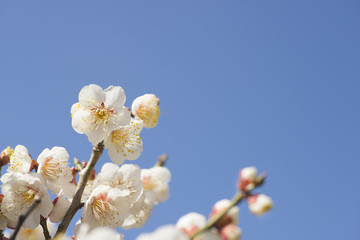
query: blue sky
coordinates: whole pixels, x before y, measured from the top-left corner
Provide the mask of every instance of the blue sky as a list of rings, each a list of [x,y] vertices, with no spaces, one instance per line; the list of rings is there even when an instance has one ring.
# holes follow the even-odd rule
[[[0,0],[0,71],[2,112],[0,130],[0,148],[24,144],[35,158],[45,148],[64,146],[72,157],[88,160],[92,148],[85,135],[78,135],[71,127],[70,108],[83,86],[94,83],[105,88],[110,85],[120,85],[125,89],[128,107],[136,97],[146,93],[155,93],[161,100],[161,116],[157,128],[143,130],[144,152],[135,163],[145,168],[153,165],[158,155],[167,152],[170,157],[167,167],[172,171],[171,194],[169,201],[157,207],[143,229],[125,232],[125,239],[134,239],[141,231],[151,231],[161,225],[176,222],[179,217],[191,211],[208,214],[213,203],[223,198],[231,198],[234,193],[239,168],[254,165],[268,173],[268,179],[264,187],[258,190],[271,196],[275,203],[274,211],[261,218],[251,216],[245,203],[240,205],[240,225],[244,233],[243,239],[358,239],[360,206],[359,179],[360,132],[359,95],[360,81],[359,14],[360,2],[348,0],[288,1],[284,0],[230,1],[199,0],[193,1],[114,1],[83,1],[10,1]],[[111,161],[105,151],[100,163]]]

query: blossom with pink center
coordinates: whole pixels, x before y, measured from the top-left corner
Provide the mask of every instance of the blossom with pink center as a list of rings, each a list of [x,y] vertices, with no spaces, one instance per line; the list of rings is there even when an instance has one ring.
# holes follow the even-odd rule
[[[129,200],[128,199],[127,192],[116,188],[112,188],[104,185],[99,185],[101,186],[96,187],[85,204],[82,216],[83,222],[89,224],[91,228],[100,226],[103,227],[114,227],[116,228],[121,226],[126,218],[129,216],[130,212]]]
[[[169,195],[169,189],[168,182],[170,181],[171,175],[170,171],[165,167],[159,166],[155,166],[155,167],[148,169],[142,169],[141,172],[141,177],[143,185],[144,191],[151,191],[155,196],[157,202],[162,202],[168,199]]]
[[[239,212],[239,207],[235,206],[231,208],[230,209],[216,224],[216,227],[221,228],[229,223],[238,224],[239,220],[238,216]],[[227,199],[223,199],[215,203],[210,214],[210,219],[214,218],[231,204],[231,201]]]
[[[257,194],[255,195],[249,196],[247,199],[249,208],[252,214],[253,213],[255,215],[262,215],[271,210],[273,206],[273,202],[270,197],[264,194]]]
[[[137,237],[136,240],[189,240],[189,239],[184,233],[179,230],[174,226],[170,225],[166,225],[159,228],[154,232],[152,233],[144,233]]]
[[[65,196],[72,199],[76,186],[75,184],[71,183],[73,176],[68,164],[69,155],[65,148],[61,147],[53,147],[51,150],[47,148],[42,151],[37,160],[39,164],[37,172],[41,174],[48,189],[55,194],[58,194],[62,190]]]
[[[131,109],[136,119],[142,120],[144,123],[144,127],[147,128],[152,128],[156,126],[158,122],[158,119],[160,115],[159,100],[154,94],[144,94],[133,101]]]
[[[40,204],[35,208],[24,222],[23,227],[33,229],[39,225],[40,221],[40,215],[47,217],[51,211],[53,206],[49,195],[45,187],[40,174],[36,173],[24,174],[16,172],[17,173],[9,173],[2,176],[0,180],[4,183],[2,186],[2,192],[4,196],[1,206],[1,210],[8,220],[8,227],[14,227],[17,222],[20,215],[25,213],[36,199],[41,199]]]
[[[127,126],[130,122],[130,112],[124,107],[125,99],[126,99],[125,94],[122,88],[118,86],[111,86],[104,90],[99,85],[92,84],[82,88],[79,94],[79,102],[73,105],[71,109],[72,119],[72,125],[75,131],[81,134],[86,134],[90,142],[95,145],[102,141],[110,132],[122,126]]]

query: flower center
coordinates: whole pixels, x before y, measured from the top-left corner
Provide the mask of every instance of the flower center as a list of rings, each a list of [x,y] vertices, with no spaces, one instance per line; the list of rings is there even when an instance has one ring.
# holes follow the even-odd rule
[[[99,125],[102,124],[107,124],[108,120],[109,122],[110,117],[114,112],[114,110],[110,109],[109,109],[106,107],[105,107],[104,103],[99,104],[101,105],[91,108],[90,109],[90,110],[95,119],[95,124]]]
[[[129,137],[129,132],[127,131],[121,130],[123,129],[119,129],[112,132],[112,142],[118,144],[126,144],[124,143],[128,142],[130,135]]]
[[[108,201],[103,194],[99,194],[93,202],[92,205],[92,212],[94,216],[97,220],[102,222],[104,223],[112,220],[117,211],[115,207],[110,203]]]
[[[156,124],[158,119],[160,115],[160,109],[158,105],[154,104],[155,105],[142,105],[138,108],[136,112],[139,118],[144,121],[145,124]]]

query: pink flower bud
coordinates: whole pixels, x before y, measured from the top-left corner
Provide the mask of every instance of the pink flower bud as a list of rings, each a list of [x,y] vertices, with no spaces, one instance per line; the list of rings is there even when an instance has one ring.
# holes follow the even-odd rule
[[[257,176],[257,169],[254,167],[249,167],[245,168],[241,169],[239,175],[238,189],[242,191],[246,191],[250,190],[255,187],[256,180]]]
[[[273,202],[271,198],[268,196],[264,194],[258,194],[250,196],[247,199],[249,208],[252,214],[253,213],[255,215],[262,215],[269,211],[273,206]]]
[[[10,150],[6,149],[2,151],[0,155],[0,167],[1,167],[8,164],[10,161],[10,156],[9,151]]]
[[[223,240],[239,240],[241,238],[242,234],[242,230],[236,225],[232,224],[228,224],[223,228],[222,229],[220,233]]]

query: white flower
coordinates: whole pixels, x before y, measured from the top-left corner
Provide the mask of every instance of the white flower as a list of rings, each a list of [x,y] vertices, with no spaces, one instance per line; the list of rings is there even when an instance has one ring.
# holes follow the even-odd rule
[[[176,224],[176,227],[180,230],[184,231],[187,235],[190,235],[194,233],[198,230],[205,226],[207,221],[205,216],[204,216],[201,214],[193,212],[191,212],[179,218]]]
[[[118,233],[112,229],[108,228],[106,228],[98,227],[94,229],[90,229],[89,225],[85,223],[82,223],[76,234],[76,240],[97,240],[101,239],[108,240],[124,240],[123,235]]]
[[[58,223],[61,222],[65,215],[71,204],[71,202],[64,197],[62,196],[58,196],[53,202],[53,208],[49,215],[49,220],[54,223]]]
[[[239,212],[239,208],[236,206],[235,206],[231,208],[230,209],[216,224],[216,227],[221,228],[229,223],[238,224],[239,220],[238,216]],[[215,203],[213,207],[210,215],[210,219],[215,217],[221,212],[228,207],[231,203],[231,201],[227,199],[223,199]]]
[[[104,185],[121,190],[125,196],[128,196],[130,201],[129,203],[131,207],[133,202],[137,201],[143,191],[143,188],[141,178],[141,170],[139,166],[131,164],[125,164],[120,167],[118,165],[111,163],[105,163],[102,168],[96,179],[96,185]]]
[[[222,239],[227,240],[239,240],[241,238],[242,234],[242,230],[236,225],[232,224],[229,224],[227,225],[221,229],[221,235]]]
[[[133,114],[135,115],[136,119],[139,119],[143,121],[146,128],[152,128],[156,126],[160,115],[159,100],[154,94],[144,94],[133,101],[131,109]]]
[[[88,223],[91,228],[98,226],[105,227],[120,227],[125,219],[129,216],[130,212],[130,208],[126,194],[121,190],[116,188],[112,188],[108,186],[101,185],[96,187],[85,204],[82,216],[84,222]]]
[[[17,145],[13,151],[9,146],[6,150],[5,148],[6,155],[10,156],[10,164],[7,170],[9,172],[14,172],[29,173],[32,161],[32,160],[30,156],[26,147],[22,145]]]
[[[108,133],[122,126],[127,126],[130,122],[130,112],[124,107],[125,99],[125,94],[122,88],[118,86],[111,86],[104,90],[99,85],[92,84],[82,88],[79,94],[79,103],[72,106],[71,110],[72,116],[72,125],[75,131],[81,134],[86,134],[90,142],[95,145],[103,140]]]
[[[108,137],[104,139],[105,148],[108,148],[108,152],[110,157],[112,161],[119,165],[123,163],[125,159],[132,160],[137,159],[140,155],[143,149],[143,143],[139,135],[143,127],[143,122],[133,119],[132,118],[130,124],[119,128],[111,132]]]
[[[41,176],[37,173],[24,174],[20,173],[8,173],[1,177],[1,181],[5,184],[2,185],[2,191],[4,196],[3,201],[1,206],[1,210],[6,217],[11,221],[10,225],[16,224],[17,220],[20,215],[25,213],[35,200],[41,199],[40,203],[31,213],[28,218],[24,221],[23,227],[33,229],[39,225],[40,221],[40,215],[47,217],[51,211],[53,206],[49,195],[41,179]]]
[[[155,194],[157,202],[162,202],[168,199],[169,195],[169,191],[168,182],[170,181],[171,175],[170,171],[165,167],[159,166],[155,166],[155,167],[148,169],[142,169],[141,174],[142,181],[144,190],[153,192]]]
[[[166,225],[159,228],[153,233],[144,233],[137,237],[136,240],[189,240],[189,239],[185,234],[180,231],[174,226],[170,225]]]
[[[51,150],[47,148],[42,151],[37,160],[39,164],[38,169],[38,173],[40,173],[45,181],[46,185],[52,193],[58,194],[62,189],[65,196],[72,199],[76,187],[74,183],[70,183],[73,178],[72,173],[68,165],[69,155],[65,148],[61,147],[53,147]]]
[[[154,205],[156,201],[155,199],[155,195],[153,194],[149,191],[144,191],[146,192],[143,192],[139,199],[134,203],[130,209],[130,213],[129,217],[126,218],[122,226],[123,229],[127,230],[133,228],[141,228],[148,218]]]
[[[249,196],[247,199],[249,208],[252,214],[253,213],[255,215],[262,215],[269,211],[273,206],[273,202],[270,197],[264,194],[257,194],[255,195]]]
[[[239,174],[239,189],[244,191],[253,189],[255,186],[257,175],[257,170],[256,168],[252,166],[253,167],[248,167],[241,169],[240,173]]]

